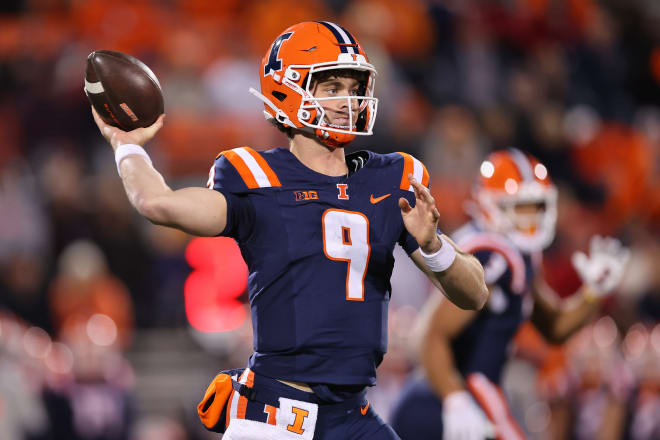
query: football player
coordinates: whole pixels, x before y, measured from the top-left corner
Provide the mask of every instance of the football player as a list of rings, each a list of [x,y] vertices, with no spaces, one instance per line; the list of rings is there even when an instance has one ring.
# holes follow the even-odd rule
[[[516,149],[495,151],[482,163],[469,210],[472,220],[454,234],[453,238],[462,249],[473,254],[482,262],[491,296],[482,311],[460,310],[448,301],[432,299],[422,320],[423,334],[420,351],[423,374],[414,376],[406,386],[392,413],[391,424],[402,439],[441,439],[482,440],[486,438],[515,439],[524,438],[523,432],[512,418],[506,401],[498,385],[513,336],[531,309],[531,322],[552,342],[563,341],[589,319],[598,309],[600,299],[609,294],[620,282],[630,252],[616,239],[595,236],[591,239],[589,256],[579,251],[573,255],[572,261],[583,282],[580,293],[563,303],[544,281],[540,271],[542,250],[548,246],[554,238],[557,215],[557,191],[545,167],[534,158]]]
[[[419,160],[405,153],[384,154],[362,151],[346,155],[343,148],[358,135],[371,135],[376,117],[377,101],[373,94],[376,72],[356,38],[344,28],[331,22],[304,22],[288,28],[276,38],[261,61],[261,91],[249,90],[264,102],[266,118],[290,137],[290,147],[259,151],[246,146],[221,152],[211,168],[207,187],[170,190],[141,147],[163,126],[162,116],[152,127],[126,132],[106,125],[94,114],[95,121],[115,151],[117,166],[129,199],[138,212],[155,224],[170,226],[195,235],[232,237],[237,241],[249,269],[249,296],[254,332],[254,351],[247,368],[223,372],[212,382],[198,410],[206,428],[225,432],[225,439],[268,439],[272,438],[319,439],[398,439],[393,430],[378,417],[365,398],[365,387],[376,385],[376,369],[386,352],[387,316],[394,247],[398,242],[447,297],[461,309],[480,309],[489,296],[479,260],[459,250],[448,237],[437,232],[438,211],[428,189],[428,172]]]

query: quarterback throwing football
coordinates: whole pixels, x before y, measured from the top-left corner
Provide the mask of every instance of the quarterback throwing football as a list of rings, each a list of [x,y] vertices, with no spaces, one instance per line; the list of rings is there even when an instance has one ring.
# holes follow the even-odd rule
[[[428,172],[419,160],[405,153],[385,154],[362,151],[346,155],[343,147],[358,135],[371,135],[379,103],[373,95],[376,72],[356,38],[344,28],[331,22],[306,22],[291,26],[276,38],[261,63],[261,91],[249,91],[264,102],[266,117],[290,137],[290,146],[261,152],[245,146],[221,152],[211,168],[207,188],[170,189],[141,146],[153,137],[163,124],[162,116],[153,126],[128,132],[106,125],[94,114],[97,125],[114,150],[118,169],[131,204],[149,221],[201,236],[227,236],[236,239],[249,269],[249,296],[254,332],[254,351],[246,368],[222,372],[213,380],[198,410],[206,427],[224,433],[226,439],[398,439],[365,400],[365,387],[376,385],[376,369],[386,352],[387,316],[394,247],[398,242],[452,303],[463,309],[480,309],[489,297],[481,265],[476,258],[460,251],[450,239],[437,232],[438,211],[428,189]]]

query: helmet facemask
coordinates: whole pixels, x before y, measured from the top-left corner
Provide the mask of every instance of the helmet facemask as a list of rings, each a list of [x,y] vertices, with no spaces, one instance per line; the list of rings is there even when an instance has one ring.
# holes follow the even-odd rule
[[[342,60],[341,54],[339,61],[320,63],[309,65],[291,65],[287,67],[282,79],[282,84],[290,89],[300,96],[300,104],[294,118],[289,116],[265,96],[251,88],[250,92],[266,103],[276,114],[275,119],[286,127],[309,130],[323,143],[332,147],[340,147],[352,141],[356,135],[372,135],[377,112],[378,98],[373,97],[376,72],[375,68],[365,60],[362,55],[357,55],[355,60]],[[312,90],[320,73],[330,71],[338,71],[342,69],[366,73],[366,81],[361,86],[357,95],[349,95],[326,97],[315,97]],[[349,123],[344,126],[339,126],[327,120],[327,113],[322,104],[325,101],[334,101],[346,99],[349,116]],[[273,117],[265,111],[266,118]],[[358,105],[350,105],[356,101]]]
[[[317,135],[323,141],[334,139],[340,143],[347,143],[357,135],[372,135],[376,115],[378,99],[373,96],[375,71],[372,66],[358,62],[352,63],[323,63],[310,66],[301,90],[296,89],[297,84],[285,84],[301,94],[302,98],[298,114],[298,120],[305,126],[314,130]],[[356,78],[360,84],[358,91],[355,95],[350,94],[338,96],[322,97],[315,97],[312,89],[334,76]],[[327,116],[327,112],[323,105],[323,102],[345,100],[348,113],[348,124],[340,125],[332,123]],[[347,70],[354,74],[342,75],[340,70]],[[290,70],[308,66],[290,66]],[[326,80],[324,73],[333,72]]]
[[[547,248],[554,238],[557,218],[557,192],[555,186],[545,186],[535,182],[522,182],[515,195],[511,195],[504,192],[482,189],[475,194],[479,209],[471,212],[476,221],[484,227],[497,233],[502,234],[512,241],[517,248],[525,252],[533,252]]]

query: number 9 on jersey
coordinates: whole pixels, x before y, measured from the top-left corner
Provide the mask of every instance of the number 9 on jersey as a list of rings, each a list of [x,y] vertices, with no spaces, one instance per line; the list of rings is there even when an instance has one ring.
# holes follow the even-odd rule
[[[364,279],[366,274],[370,252],[369,237],[369,222],[367,217],[362,213],[337,209],[329,209],[324,212],[322,217],[323,233],[323,243],[325,256],[331,260],[347,262],[346,292],[346,300],[364,301]]]

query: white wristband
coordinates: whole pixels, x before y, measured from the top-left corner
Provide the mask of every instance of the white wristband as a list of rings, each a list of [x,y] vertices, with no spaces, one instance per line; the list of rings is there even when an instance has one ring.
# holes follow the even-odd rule
[[[451,266],[455,259],[456,255],[456,251],[452,245],[446,240],[442,236],[438,235],[438,237],[442,243],[441,248],[436,252],[432,254],[427,254],[420,248],[420,252],[428,268],[435,272],[441,272],[446,270]]]
[[[120,168],[120,164],[123,159],[130,155],[137,155],[142,156],[151,166],[152,162],[151,159],[144,149],[140,146],[135,144],[121,144],[115,151],[115,160],[117,168],[118,173],[121,178]]]

